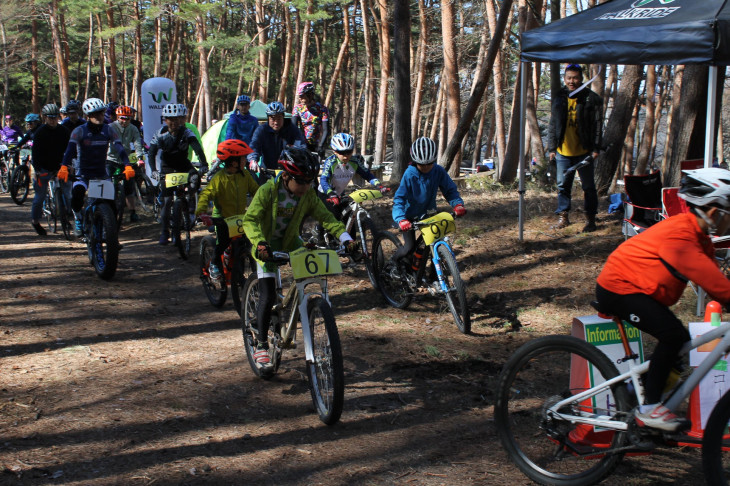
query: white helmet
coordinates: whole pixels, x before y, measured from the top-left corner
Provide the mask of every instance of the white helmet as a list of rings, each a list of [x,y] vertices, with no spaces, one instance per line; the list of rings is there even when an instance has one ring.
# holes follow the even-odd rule
[[[89,98],[84,101],[82,105],[82,109],[83,113],[87,115],[93,113],[105,110],[107,105],[100,99],[96,98]]]
[[[331,147],[335,152],[352,151],[354,148],[355,142],[354,137],[347,133],[337,133],[332,137],[331,142]]]
[[[411,145],[410,153],[412,160],[417,164],[427,165],[436,161],[437,155],[437,148],[436,144],[432,139],[425,137],[420,137]]]
[[[688,205],[701,208],[704,207],[714,206],[722,208],[730,208],[730,171],[719,168],[703,168],[701,169],[683,171],[684,175],[678,195],[686,201]]]
[[[163,118],[171,118],[184,116],[187,114],[187,110],[184,105],[171,103],[164,106],[162,113]]]

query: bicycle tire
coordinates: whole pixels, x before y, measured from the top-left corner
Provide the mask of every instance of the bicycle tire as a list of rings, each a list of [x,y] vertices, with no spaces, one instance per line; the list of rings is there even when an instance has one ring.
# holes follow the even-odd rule
[[[13,201],[18,205],[22,205],[28,197],[30,181],[29,168],[25,165],[19,165],[14,168],[11,175],[10,188],[10,194]]]
[[[49,231],[53,233],[57,233],[58,225],[58,213],[56,205],[55,197],[55,193],[52,195],[49,187],[48,189],[43,203],[44,208],[44,212],[46,217],[46,221]]]
[[[496,399],[494,409],[494,422],[501,442],[509,457],[525,475],[539,484],[569,486],[595,484],[611,474],[623,457],[623,452],[605,453],[610,448],[623,447],[627,442],[626,432],[594,432],[590,426],[572,424],[568,421],[548,416],[547,410],[549,406],[590,387],[591,372],[585,380],[578,379],[578,370],[593,370],[593,379],[609,379],[618,375],[617,369],[604,353],[588,343],[571,336],[548,336],[530,341],[515,352],[505,365],[498,379]],[[625,421],[629,415],[631,401],[625,384],[617,384],[608,393],[572,406],[572,413],[609,415],[616,420]],[[584,368],[576,362],[575,375],[571,378],[571,367],[579,357],[591,364]],[[615,412],[610,407],[603,409],[595,405],[605,403],[615,403]],[[603,441],[600,446],[590,445]]]
[[[187,201],[181,197],[174,202],[172,220],[172,236],[180,256],[184,260],[188,260],[191,248],[191,242],[190,221],[188,215],[188,208]]]
[[[235,259],[233,264],[231,278],[231,292],[234,308],[241,317],[241,304],[244,300],[244,291],[246,280],[245,267],[248,260],[244,244],[238,252],[238,255],[234,254]]]
[[[210,235],[202,238],[200,245],[199,259],[200,265],[200,278],[206,295],[209,301],[214,307],[221,308],[226,301],[228,290],[227,286],[223,285],[220,289],[211,283],[209,276],[208,270],[210,262],[214,257],[215,253],[216,241],[215,237]]]
[[[362,230],[362,234],[359,234],[359,230],[357,231],[362,249],[363,258],[369,279],[374,289],[378,290],[378,283],[373,263],[373,257],[374,241],[377,237],[377,233],[375,229],[375,225],[369,217],[366,217],[361,220]]]
[[[140,208],[147,214],[150,210],[149,206],[151,202],[151,195],[154,193],[151,189],[149,184],[144,176],[140,176],[134,179],[134,191],[137,203],[138,203]]]
[[[730,391],[724,394],[716,404],[711,413],[704,431],[702,446],[702,460],[706,484],[722,486],[727,485],[730,474],[730,453],[723,450],[723,438],[726,433],[730,419]]]
[[[10,171],[7,161],[4,158],[0,163],[0,193],[6,193],[9,191]]]
[[[408,307],[412,301],[413,295],[408,284],[403,276],[398,273],[396,263],[392,258],[393,254],[402,244],[396,236],[387,232],[382,232],[376,239],[373,246],[373,267],[376,277],[377,287],[390,306],[400,309],[404,309]]]
[[[119,250],[118,235],[114,211],[110,205],[106,203],[97,204],[94,210],[92,223],[88,237],[92,254],[92,263],[98,276],[105,280],[110,280],[114,275],[117,269]]]
[[[441,267],[448,290],[445,297],[458,329],[463,333],[468,335],[471,331],[471,326],[470,313],[467,302],[464,282],[461,278],[457,263],[454,256],[445,245],[437,245],[437,251],[442,263]]]
[[[123,182],[119,181],[115,183],[115,197],[114,202],[117,228],[118,232],[122,230],[123,222],[124,210],[126,206],[126,198],[124,192]]]
[[[318,296],[310,299],[307,305],[310,331],[310,337],[314,358],[313,362],[307,362],[307,372],[313,404],[321,421],[327,425],[334,425],[341,417],[344,401],[344,366],[340,340],[333,312],[326,300]]]
[[[56,210],[63,234],[66,240],[73,240],[73,231],[71,219],[69,215],[68,209],[65,204],[62,187],[58,186],[54,194]]]
[[[255,362],[254,355],[256,351],[257,342],[253,330],[257,325],[257,310],[259,303],[259,298],[258,279],[257,274],[253,273],[247,278],[244,290],[244,299],[242,303],[242,314],[241,318],[244,347],[249,365],[256,376],[266,380],[271,379],[278,369],[280,362],[281,354],[281,350],[278,346],[279,341],[276,338],[274,326],[270,326],[268,339],[269,341],[269,356],[272,363],[272,367],[265,371],[260,369]]]

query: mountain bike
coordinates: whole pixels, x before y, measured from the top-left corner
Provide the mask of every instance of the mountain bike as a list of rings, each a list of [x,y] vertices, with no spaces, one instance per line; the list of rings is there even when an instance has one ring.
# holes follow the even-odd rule
[[[12,200],[18,205],[22,205],[25,201],[29,193],[31,177],[30,156],[30,150],[23,150],[22,153],[20,162],[11,172],[9,189]]]
[[[494,421],[501,443],[511,459],[524,474],[537,483],[553,485],[576,485],[595,484],[612,473],[626,453],[647,452],[661,445],[675,445],[679,442],[699,442],[691,437],[638,427],[634,421],[635,408],[643,403],[644,391],[640,377],[649,369],[649,361],[640,364],[638,354],[630,348],[626,328],[619,318],[602,314],[594,302],[600,316],[614,321],[616,340],[622,344],[625,356],[618,360],[617,364],[628,364],[628,371],[620,374],[615,364],[600,350],[587,342],[571,336],[549,336],[532,340],[517,350],[505,365],[498,379],[494,416]],[[716,403],[707,422],[702,443],[703,467],[708,484],[726,484],[730,473],[730,444],[724,438],[730,418],[730,391]],[[679,354],[683,356],[694,350],[719,340],[698,367],[692,370],[669,391],[664,406],[675,411],[698,384],[730,350],[730,323],[724,323],[686,343]]]
[[[377,237],[373,247],[373,255],[374,267],[379,289],[389,304],[398,309],[404,309],[410,305],[413,297],[420,288],[425,288],[431,296],[443,295],[453,316],[458,329],[466,335],[471,331],[470,313],[466,297],[465,285],[461,278],[454,253],[452,249],[447,235],[455,231],[454,217],[449,213],[443,211],[433,216],[414,221],[413,225],[420,230],[414,249],[411,262],[396,262],[392,256],[402,244],[398,238],[390,233],[384,232]]]
[[[191,173],[171,173],[165,174],[165,188],[174,188],[172,214],[170,221],[170,233],[172,237],[173,243],[177,248],[181,258],[185,260],[189,258],[191,247],[191,232],[193,225],[193,220],[190,213],[190,204],[188,199],[196,184],[195,178],[199,177],[195,171]]]
[[[246,281],[242,304],[242,329],[244,344],[249,363],[254,373],[261,378],[270,379],[279,368],[284,350],[296,348],[296,337],[297,321],[301,322],[302,336],[305,352],[306,368],[312,399],[321,421],[329,426],[336,423],[341,416],[344,400],[344,369],[340,340],[334,316],[329,302],[327,282],[327,276],[341,274],[342,270],[338,252],[331,250],[301,248],[291,253],[273,252],[271,261],[277,265],[276,280],[276,302],[273,309],[268,337],[269,355],[272,366],[270,371],[264,372],[258,368],[253,356],[256,350],[257,308],[259,304],[259,285],[257,273],[252,273]],[[293,280],[286,294],[282,294],[280,265],[291,264]]]
[[[138,165],[131,165],[135,170],[135,176],[132,180],[133,184],[133,196],[137,205],[145,212],[151,211],[150,206],[154,206],[154,200],[153,195],[156,191],[144,174],[137,169]],[[127,206],[127,198],[125,194],[124,185],[126,179],[124,173],[124,166],[116,165],[116,163],[112,177],[115,187],[115,196],[116,218],[119,231],[122,228],[125,209]],[[159,212],[160,206],[158,202],[157,207],[156,219]]]
[[[71,240],[73,235],[72,220],[72,214],[70,211],[70,207],[60,183],[55,176],[49,180],[46,196],[43,203],[42,210],[44,216],[45,216],[48,227],[51,232],[57,233],[59,223],[62,231],[66,240]]]
[[[378,285],[373,266],[373,243],[378,232],[375,224],[366,210],[362,205],[365,201],[371,201],[383,197],[382,191],[370,189],[357,189],[347,194],[340,196],[340,204],[337,206],[342,215],[340,219],[345,226],[347,232],[355,239],[359,241],[362,252],[362,260],[365,264],[369,279],[376,290]],[[303,222],[301,232],[302,239],[323,248],[336,249],[340,244],[339,239],[325,231],[317,221],[312,218],[306,218]],[[354,258],[350,257],[354,262]]]
[[[0,144],[0,193],[7,193],[9,190],[9,184],[11,175],[12,167],[12,160],[9,149],[5,144]]]
[[[89,180],[87,195],[87,205],[83,213],[83,234],[82,239],[86,244],[90,263],[94,266],[95,271],[99,277],[105,280],[110,280],[116,272],[120,248],[114,209],[114,184],[111,180]]]
[[[215,254],[216,236],[210,235],[206,236],[201,240],[200,249],[200,277],[206,295],[213,306],[219,308],[223,306],[226,300],[229,286],[230,287],[234,305],[237,312],[241,315],[241,305],[246,280],[245,269],[247,261],[251,272],[255,272],[256,266],[250,253],[250,244],[244,234],[242,224],[244,214],[229,217],[225,219],[231,238],[231,242],[223,254],[222,281],[218,283],[209,277],[209,265]],[[214,227],[210,227],[208,231],[214,231]]]

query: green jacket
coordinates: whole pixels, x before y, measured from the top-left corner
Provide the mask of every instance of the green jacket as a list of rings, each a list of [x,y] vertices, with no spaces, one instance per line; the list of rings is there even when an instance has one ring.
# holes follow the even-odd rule
[[[245,213],[248,203],[246,194],[255,195],[259,187],[247,170],[242,170],[233,175],[228,175],[224,169],[217,173],[201,192],[196,210],[196,215],[208,212],[209,201],[213,200],[214,208],[212,216],[225,218],[236,215]]]
[[[262,185],[254,196],[243,220],[244,231],[252,245],[252,255],[256,258],[256,246],[263,241],[270,242],[277,215],[278,192],[283,182],[280,174]],[[302,241],[299,235],[299,231],[304,218],[309,215],[321,222],[326,231],[339,237],[345,232],[345,228],[326,207],[317,195],[315,189],[311,188],[302,197],[294,211],[291,221],[285,232],[281,248],[274,248],[277,250],[290,252],[302,246]],[[263,266],[265,262],[257,261]]]

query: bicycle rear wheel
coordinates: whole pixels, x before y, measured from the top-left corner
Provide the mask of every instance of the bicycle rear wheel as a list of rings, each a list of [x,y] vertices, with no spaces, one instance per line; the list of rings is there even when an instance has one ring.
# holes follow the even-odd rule
[[[19,165],[12,170],[10,185],[10,194],[13,201],[18,205],[22,205],[25,201],[29,193],[30,179],[29,168],[25,165]]]
[[[471,330],[470,314],[466,298],[465,286],[461,278],[456,261],[453,255],[445,245],[438,245],[437,249],[441,262],[441,267],[446,285],[448,290],[445,296],[449,307],[459,330],[465,334],[469,334]]]
[[[730,452],[723,450],[723,439],[728,433],[728,425],[730,422],[730,392],[726,392],[723,396],[716,404],[711,414],[704,430],[702,449],[703,468],[707,484],[722,486],[727,485],[730,477]]]
[[[93,213],[93,218],[92,223],[88,237],[92,258],[92,263],[98,276],[105,280],[110,280],[114,275],[117,269],[119,250],[118,236],[115,216],[112,207],[108,204],[105,203],[101,204],[97,204]]]
[[[188,260],[191,248],[191,223],[188,214],[188,207],[187,202],[184,197],[180,197],[174,202],[172,220],[172,236],[180,256],[184,260]]]
[[[495,425],[502,444],[511,459],[524,474],[537,483],[549,485],[584,485],[598,483],[615,469],[623,456],[622,452],[609,453],[609,450],[626,445],[626,432],[596,431],[590,426],[572,423],[549,411],[553,405],[607,379],[617,376],[618,372],[606,355],[592,345],[571,336],[547,336],[529,342],[516,351],[504,367],[498,379],[497,394],[494,410]],[[631,400],[624,384],[619,384],[611,390],[580,402],[565,406],[558,411],[587,417],[598,416],[624,422],[629,414]]]
[[[211,282],[208,271],[211,260],[215,257],[216,240],[214,236],[206,236],[202,238],[200,245],[200,255],[199,259],[200,265],[200,277],[206,296],[212,305],[219,308],[223,306],[226,300],[228,288],[224,283],[220,289]]]
[[[374,289],[378,290],[378,282],[375,273],[373,259],[374,241],[376,237],[376,232],[374,222],[368,217],[362,219],[362,233],[358,235],[362,249],[363,257],[370,282]]]
[[[377,283],[377,287],[390,305],[399,309],[404,309],[411,303],[413,295],[407,280],[408,275],[402,275],[396,263],[393,258],[394,253],[402,244],[396,236],[387,232],[383,232],[376,239],[373,246],[373,267],[376,277]]]
[[[57,217],[64,235],[67,240],[71,240],[73,237],[73,230],[69,211],[65,204],[65,200],[62,187],[58,186],[56,189],[54,194]]]
[[[7,161],[3,159],[4,160],[0,160],[0,193],[6,193],[9,191],[10,171]]]
[[[120,231],[122,227],[124,212],[126,205],[126,198],[124,192],[123,182],[119,181],[114,183],[115,191],[115,198],[114,203],[115,207],[116,217],[117,230]]]
[[[52,194],[49,187],[43,204],[43,212],[45,213],[47,226],[49,231],[55,234],[57,232],[58,224],[58,212],[55,199],[55,194]]]
[[[323,423],[330,425],[335,424],[340,418],[344,402],[344,369],[341,345],[334,315],[328,303],[322,297],[312,297],[307,304],[310,330],[310,336],[314,358],[313,362],[307,362],[307,371],[313,403]]]

